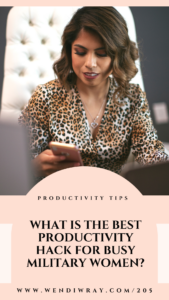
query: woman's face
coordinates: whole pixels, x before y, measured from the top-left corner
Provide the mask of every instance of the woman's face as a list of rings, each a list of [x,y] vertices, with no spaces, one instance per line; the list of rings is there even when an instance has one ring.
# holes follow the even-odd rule
[[[107,55],[102,41],[100,37],[96,34],[90,33],[82,29],[79,33],[76,39],[72,44],[72,66],[74,71],[77,76],[77,82],[79,81],[86,86],[98,86],[106,84],[108,76],[112,73],[111,66],[111,58]]]

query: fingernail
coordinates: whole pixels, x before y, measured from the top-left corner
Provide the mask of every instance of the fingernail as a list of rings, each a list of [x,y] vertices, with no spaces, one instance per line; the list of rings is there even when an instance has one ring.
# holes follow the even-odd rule
[[[60,156],[60,160],[65,160],[67,158],[64,156]]]

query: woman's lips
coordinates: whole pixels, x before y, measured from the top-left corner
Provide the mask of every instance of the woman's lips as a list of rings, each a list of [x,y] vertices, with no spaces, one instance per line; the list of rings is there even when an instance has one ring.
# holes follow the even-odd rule
[[[85,78],[90,79],[96,79],[94,78],[98,77],[99,74],[98,73],[90,72],[84,72],[86,73],[82,73],[84,74]]]

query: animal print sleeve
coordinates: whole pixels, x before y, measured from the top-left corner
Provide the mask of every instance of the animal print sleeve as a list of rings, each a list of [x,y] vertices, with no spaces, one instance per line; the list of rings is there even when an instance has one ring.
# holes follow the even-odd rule
[[[30,146],[31,154],[32,158],[34,158],[48,147],[49,136],[48,125],[49,122],[48,97],[47,98],[48,93],[47,89],[42,85],[39,85],[36,89],[31,98],[28,104],[24,109],[21,114],[18,120],[19,124],[24,125],[25,125],[28,130],[28,134],[30,141]]]
[[[153,125],[152,120],[150,115],[149,106],[147,101],[145,91],[144,93],[138,85],[137,88],[137,93],[136,91],[137,98],[135,102],[135,105],[136,109],[134,118],[132,134],[131,139],[132,147],[132,151],[136,159],[139,163],[144,164],[150,163],[158,161],[165,160],[169,159],[168,155],[165,152],[164,147],[161,141],[158,140],[157,133]]]

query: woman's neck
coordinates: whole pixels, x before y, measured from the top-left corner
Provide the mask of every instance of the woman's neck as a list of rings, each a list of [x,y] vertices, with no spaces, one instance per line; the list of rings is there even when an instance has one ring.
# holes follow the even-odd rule
[[[81,97],[85,103],[89,103],[93,102],[93,103],[97,102],[97,105],[100,101],[101,103],[107,96],[109,88],[109,83],[110,85],[109,77],[102,85],[96,86],[88,86],[84,85],[84,83],[77,78],[77,82],[76,83],[78,91]]]

